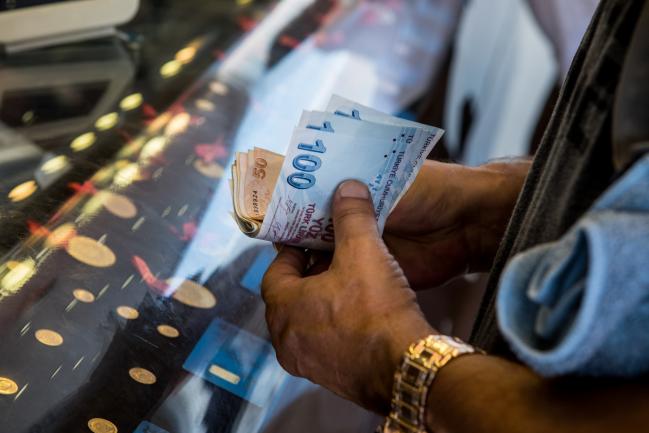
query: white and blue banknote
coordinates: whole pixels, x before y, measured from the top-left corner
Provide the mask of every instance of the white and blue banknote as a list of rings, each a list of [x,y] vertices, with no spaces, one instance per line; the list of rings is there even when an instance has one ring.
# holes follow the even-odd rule
[[[331,211],[331,204],[337,186],[345,180],[355,179],[366,183],[372,196],[377,224],[381,234],[389,214],[411,185],[429,153],[441,138],[444,130],[387,115],[338,96],[333,96],[325,112],[305,111],[294,131],[284,158],[280,173],[259,231],[253,237],[279,243],[320,250],[332,250],[334,246],[334,229]]]

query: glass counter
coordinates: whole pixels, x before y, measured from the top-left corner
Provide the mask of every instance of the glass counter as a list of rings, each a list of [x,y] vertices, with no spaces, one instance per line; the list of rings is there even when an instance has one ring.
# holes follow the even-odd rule
[[[262,431],[294,394],[289,377],[279,366],[268,338],[260,292],[261,278],[275,255],[271,245],[243,237],[232,218],[228,177],[235,152],[259,146],[282,152],[302,109],[317,109],[334,93],[398,114],[423,94],[445,48],[444,40],[433,44],[452,26],[454,10],[447,2],[408,1],[346,2],[309,0],[213,2],[190,0],[181,2],[144,1],[136,20],[121,28],[118,37],[3,57],[0,67],[0,253],[0,431],[15,433],[39,432],[154,433]]]

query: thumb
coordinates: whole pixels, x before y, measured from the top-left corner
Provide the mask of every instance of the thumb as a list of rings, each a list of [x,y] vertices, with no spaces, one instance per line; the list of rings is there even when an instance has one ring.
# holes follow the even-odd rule
[[[333,204],[333,215],[336,251],[347,246],[369,241],[379,241],[380,239],[374,212],[374,208],[369,191],[366,185],[358,181],[350,180],[342,183],[338,188],[334,197]]]

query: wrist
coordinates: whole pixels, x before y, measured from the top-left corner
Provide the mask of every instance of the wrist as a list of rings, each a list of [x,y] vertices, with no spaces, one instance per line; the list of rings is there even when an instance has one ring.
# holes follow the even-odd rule
[[[394,375],[402,363],[404,354],[412,343],[420,340],[429,335],[439,335],[438,331],[431,327],[422,315],[408,315],[409,317],[396,320],[383,320],[384,330],[380,333],[386,341],[378,345],[384,349],[379,355],[375,365],[377,374],[373,376],[376,382],[369,388],[375,390],[375,399],[378,403],[372,408],[382,415],[387,415],[389,412],[394,384]]]

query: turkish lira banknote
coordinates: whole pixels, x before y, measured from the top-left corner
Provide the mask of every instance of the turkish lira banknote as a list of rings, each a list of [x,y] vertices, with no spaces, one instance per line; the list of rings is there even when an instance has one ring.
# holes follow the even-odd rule
[[[334,227],[331,212],[331,203],[337,186],[345,180],[355,179],[364,182],[370,190],[378,228],[382,232],[388,216],[411,185],[427,156],[444,133],[441,129],[394,117],[338,96],[333,96],[325,111],[305,111],[299,120],[284,156],[257,147],[247,153],[238,153],[232,168],[231,186],[233,199],[234,217],[242,231],[249,236],[278,243],[322,250],[331,250],[334,246]]]

